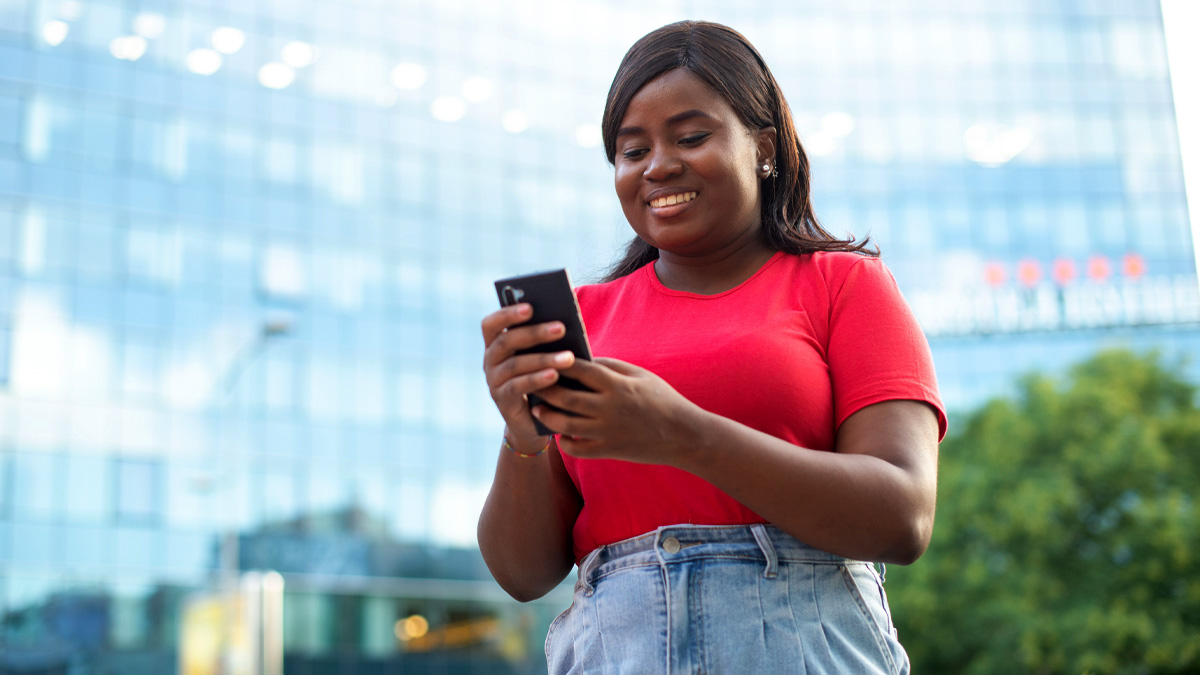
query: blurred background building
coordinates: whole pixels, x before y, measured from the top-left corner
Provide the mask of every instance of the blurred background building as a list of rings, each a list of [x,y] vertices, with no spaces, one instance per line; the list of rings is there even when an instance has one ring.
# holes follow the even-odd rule
[[[544,670],[541,642],[547,623],[569,603],[569,586],[527,606],[513,603],[493,584],[475,549],[474,521],[489,485],[502,427],[480,374],[479,318],[497,304],[490,281],[503,275],[567,265],[578,282],[596,278],[628,237],[600,145],[599,119],[609,83],[624,50],[646,31],[681,18],[706,18],[736,26],[759,47],[785,89],[813,163],[816,210],[829,229],[873,236],[931,337],[947,406],[958,411],[1004,389],[1022,370],[1054,368],[1112,343],[1200,354],[1200,300],[1159,0],[752,2],[593,3],[342,0],[0,0],[0,672],[13,673],[338,673],[534,673]]]

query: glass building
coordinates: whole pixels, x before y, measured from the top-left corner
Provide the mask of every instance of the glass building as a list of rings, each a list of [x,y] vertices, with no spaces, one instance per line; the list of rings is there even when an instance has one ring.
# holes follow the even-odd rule
[[[0,0],[0,673],[532,673],[544,670],[541,640],[548,622],[569,603],[569,585],[527,606],[513,602],[492,582],[475,549],[475,519],[488,488],[502,428],[480,373],[479,319],[496,305],[491,280],[529,270],[568,266],[578,282],[596,278],[629,236],[600,146],[599,119],[610,80],[625,49],[648,30],[681,18],[706,18],[736,26],[759,47],[785,89],[813,163],[815,204],[828,229],[872,235],[930,335],[947,405],[958,411],[1000,391],[1024,369],[1058,367],[1109,343],[1200,354],[1200,303],[1158,0],[723,3],[705,1],[592,3],[341,0]]]

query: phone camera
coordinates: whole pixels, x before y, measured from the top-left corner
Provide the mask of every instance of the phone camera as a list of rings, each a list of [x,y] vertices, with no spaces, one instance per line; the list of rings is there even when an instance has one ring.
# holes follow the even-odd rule
[[[506,305],[512,305],[517,303],[525,296],[525,292],[521,289],[506,285],[502,290],[502,292]]]

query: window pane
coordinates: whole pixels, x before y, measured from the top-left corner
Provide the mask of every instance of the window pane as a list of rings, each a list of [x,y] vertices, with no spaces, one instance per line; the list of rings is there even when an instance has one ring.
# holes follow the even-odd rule
[[[17,520],[45,520],[53,518],[59,514],[61,507],[58,488],[58,477],[56,473],[58,456],[41,454],[15,454],[13,464],[13,514]]]
[[[124,520],[148,520],[156,518],[160,513],[159,496],[160,471],[157,463],[145,460],[122,459],[117,462],[118,516]]]
[[[107,459],[100,457],[76,455],[67,458],[65,482],[66,514],[71,521],[95,523],[107,521],[111,510],[110,474]]]

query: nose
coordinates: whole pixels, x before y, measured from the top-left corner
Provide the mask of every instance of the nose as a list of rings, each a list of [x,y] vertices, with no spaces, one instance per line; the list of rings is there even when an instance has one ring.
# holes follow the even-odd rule
[[[683,172],[684,164],[677,154],[669,150],[656,150],[652,151],[644,173],[644,178],[653,181],[662,181],[678,175]]]

